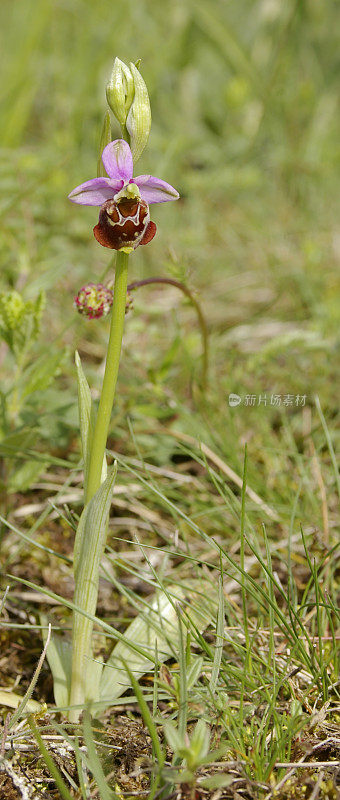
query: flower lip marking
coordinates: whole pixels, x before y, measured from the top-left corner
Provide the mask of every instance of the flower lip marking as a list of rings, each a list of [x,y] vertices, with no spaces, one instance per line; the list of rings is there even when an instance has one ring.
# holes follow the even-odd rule
[[[127,142],[121,138],[109,143],[104,149],[102,155],[103,164],[109,177],[101,177],[92,179],[76,187],[68,196],[71,201],[78,204],[93,206],[102,206],[106,201],[111,200],[117,201],[126,198],[141,199],[148,204],[168,202],[179,199],[179,194],[172,186],[161,179],[150,175],[141,175],[133,178],[133,161],[131,151]]]
[[[99,213],[99,223],[93,228],[94,235],[98,242],[103,246],[113,249],[119,250],[127,248],[133,250],[141,244],[146,244],[151,241],[156,232],[156,224],[150,221],[150,216],[148,204],[142,200],[124,198],[117,202],[110,200],[106,201],[102,206]]]

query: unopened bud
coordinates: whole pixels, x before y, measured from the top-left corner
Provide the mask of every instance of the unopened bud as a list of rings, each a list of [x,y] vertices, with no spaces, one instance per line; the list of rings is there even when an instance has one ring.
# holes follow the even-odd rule
[[[149,137],[151,126],[151,111],[148,93],[146,85],[140,73],[135,64],[130,63],[130,68],[134,83],[134,98],[129,110],[126,122],[126,127],[130,136],[130,146],[134,163],[138,160],[146,145]]]
[[[110,312],[113,300],[113,291],[102,284],[99,284],[90,283],[81,288],[74,300],[74,306],[78,311],[80,313],[90,319],[96,319],[105,316]]]
[[[114,114],[122,127],[124,129],[129,111],[134,97],[134,81],[132,73],[128,66],[117,57],[114,62],[113,70],[109,81],[106,88],[106,95],[108,104]]]
[[[74,300],[74,307],[83,315],[90,319],[96,319],[107,316],[110,313],[113,302],[113,282],[110,281],[106,286],[102,284],[89,283],[81,288]],[[133,299],[130,293],[127,291],[125,314],[133,307]]]

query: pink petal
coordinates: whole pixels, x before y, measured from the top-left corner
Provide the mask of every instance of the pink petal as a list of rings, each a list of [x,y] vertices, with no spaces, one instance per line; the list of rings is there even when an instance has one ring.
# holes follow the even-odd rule
[[[171,185],[160,179],[149,175],[141,175],[134,178],[134,181],[140,189],[141,198],[149,204],[166,202],[179,199],[179,193]]]
[[[122,180],[114,180],[103,177],[92,179],[78,186],[68,195],[68,199],[75,203],[90,206],[100,206],[105,202],[110,199],[122,188],[124,184]]]
[[[122,139],[118,139],[111,142],[104,148],[102,155],[102,160],[106,171],[111,178],[116,179],[123,179],[126,183],[132,178],[133,170],[133,161],[130,148],[127,142]]]

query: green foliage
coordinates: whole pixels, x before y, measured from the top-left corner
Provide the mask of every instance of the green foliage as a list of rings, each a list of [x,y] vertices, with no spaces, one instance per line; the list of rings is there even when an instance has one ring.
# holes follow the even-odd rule
[[[188,770],[192,773],[201,765],[205,763],[209,748],[211,734],[208,727],[202,719],[197,722],[193,732],[189,740],[187,733],[182,737],[174,724],[169,721],[164,725],[164,729],[165,735],[170,746],[174,753],[175,758],[185,759]],[[192,775],[192,780],[194,779],[194,775]]]
[[[116,477],[117,469],[115,464],[106,478],[90,501],[85,505],[78,523],[74,545],[73,556],[73,566],[75,586],[74,595],[74,605],[81,610],[75,612],[73,619],[72,636],[72,648],[73,658],[69,701],[71,705],[78,704],[83,705],[86,701],[99,699],[99,690],[102,667],[101,662],[89,661],[93,627],[93,621],[88,615],[95,615],[98,595],[99,567],[103,554],[107,536],[108,524],[114,484]],[[78,719],[81,709],[73,709],[70,717],[74,722]],[[79,658],[74,660],[75,647]],[[67,664],[64,672],[67,680]],[[82,613],[85,608],[86,615]]]
[[[98,756],[93,736],[91,725],[91,718],[87,709],[84,713],[83,730],[84,734],[84,738],[86,745],[88,757],[91,765],[91,769],[98,787],[101,800],[119,800],[115,792],[114,792],[108,787],[100,760]]]
[[[78,0],[68,7],[43,0],[0,4],[0,25],[3,35],[0,64],[6,76],[0,99],[0,175],[2,183],[0,255],[3,297],[12,300],[2,317],[1,453],[8,471],[1,474],[2,489],[27,492],[49,462],[60,471],[78,461],[80,448],[73,364],[63,354],[78,347],[95,399],[107,340],[107,323],[91,324],[73,315],[72,298],[81,285],[108,270],[108,254],[91,239],[97,212],[72,208],[65,199],[70,189],[93,174],[105,105],[105,87],[115,54],[126,61],[142,57],[141,69],[150,93],[153,121],[150,142],[139,171],[159,175],[180,189],[182,201],[152,211],[159,230],[151,246],[138,249],[131,260],[131,280],[169,274],[195,289],[209,327],[211,373],[208,391],[202,395],[195,386],[200,348],[198,323],[176,290],[149,288],[135,294],[135,310],[127,315],[122,366],[112,423],[111,453],[120,459],[119,491],[102,574],[121,599],[116,628],[106,622],[105,600],[98,628],[114,640],[113,652],[136,668],[133,678],[149,672],[143,692],[155,742],[166,725],[178,732],[178,709],[186,690],[185,728],[175,746],[190,747],[199,715],[208,730],[218,731],[227,750],[215,772],[196,769],[197,786],[212,792],[228,784],[227,758],[254,796],[271,793],[288,772],[275,764],[294,759],[304,737],[307,749],[332,734],[339,694],[337,502],[338,476],[339,411],[334,387],[339,384],[338,205],[336,178],[338,160],[336,7],[335,3],[196,0],[144,0],[114,4],[109,0]],[[32,521],[24,519],[11,530],[9,560],[29,548],[48,559],[47,531],[56,529],[57,500]],[[130,706],[142,697],[113,655],[105,675],[112,704],[123,701],[111,687],[123,684]],[[42,289],[48,299],[38,338],[23,308],[35,307]],[[273,407],[269,397],[288,393],[307,396],[305,407]],[[179,634],[168,592],[184,606],[185,621],[179,669]],[[187,765],[174,764],[167,788],[186,781]],[[201,629],[194,620],[208,594],[214,600]],[[245,441],[248,449],[247,489],[240,504]],[[202,568],[208,581],[200,595],[192,595],[189,580],[202,580]],[[173,614],[172,640],[161,616],[165,606]],[[246,406],[245,396],[267,396],[267,404]],[[238,407],[229,407],[228,395],[235,392],[244,399]],[[82,384],[84,410],[95,404]],[[168,665],[154,655],[156,636]],[[78,765],[92,766],[78,747]],[[182,674],[190,628],[190,658]],[[22,343],[26,350],[25,363],[17,369]],[[144,550],[130,541],[142,532]],[[80,507],[71,499],[69,505],[76,518]],[[275,511],[269,517],[257,498]],[[150,798],[160,790],[156,775]],[[51,499],[47,477],[40,481]],[[108,141],[107,119],[101,143]],[[120,135],[119,125],[113,124],[112,136]],[[155,688],[147,689],[154,669]]]
[[[6,461],[5,483],[8,493],[27,490],[40,475],[50,458],[36,460],[32,450],[41,437],[51,442],[51,425],[43,426],[41,408],[44,403],[44,392],[52,385],[55,378],[60,372],[65,359],[65,348],[46,348],[41,339],[42,316],[45,305],[45,292],[39,292],[34,299],[25,300],[23,295],[15,290],[0,293],[0,336],[5,344],[6,364],[9,368],[2,386],[0,413],[0,453],[10,461]]]
[[[48,769],[50,774],[55,782],[62,800],[72,800],[72,796],[65,782],[59,769],[55,763],[46,747],[38,729],[32,716],[27,719],[28,721],[42,757]]]
[[[48,660],[53,678],[53,691],[56,705],[62,707],[67,707],[69,700],[69,695],[71,679],[71,659],[72,653],[70,640],[54,632],[51,636],[48,648]],[[40,619],[41,625],[44,626],[43,631],[44,642],[46,642],[46,635],[48,619],[45,614],[41,614]]]
[[[32,364],[29,365],[21,376],[20,383],[22,385],[21,392],[21,397],[23,401],[28,397],[36,392],[42,392],[50,386],[56,376],[60,374],[62,366],[65,361],[65,350],[57,352],[52,352],[49,356],[45,353],[37,357]]]
[[[163,587],[146,603],[125,631],[124,640],[117,643],[113,649],[103,671],[100,687],[100,698],[106,704],[120,696],[131,683],[125,681],[121,674],[121,659],[128,663],[136,679],[151,671],[153,667],[153,657],[155,645],[157,645],[158,662],[161,663],[171,656],[176,647],[178,636],[178,622],[176,610],[176,603],[181,602],[185,610],[187,606],[184,592],[178,587],[168,586],[165,592]],[[195,626],[201,633],[205,629],[209,616],[198,608],[190,608],[190,624]],[[202,659],[196,658],[186,676],[188,690],[193,687],[202,669]],[[170,679],[166,688],[171,691],[179,707],[180,703],[180,688],[177,675],[173,675]],[[190,588],[193,598],[200,589],[201,581],[193,579],[190,583]],[[139,597],[133,598],[130,592],[128,596],[130,603],[134,600],[137,609],[141,608]],[[132,646],[137,643],[142,652],[135,652]],[[119,586],[120,591],[124,593],[124,586]],[[210,601],[213,607],[214,598]]]
[[[17,361],[22,362],[28,349],[38,337],[40,329],[42,312],[45,304],[45,296],[43,292],[39,293],[35,301],[25,301],[17,291],[0,292],[0,335],[7,344]]]

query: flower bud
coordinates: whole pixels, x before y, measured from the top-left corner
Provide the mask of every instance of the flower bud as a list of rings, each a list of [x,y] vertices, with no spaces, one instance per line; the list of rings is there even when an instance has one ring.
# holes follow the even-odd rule
[[[126,122],[126,127],[130,136],[130,146],[134,162],[136,162],[142,153],[147,143],[149,137],[151,126],[151,111],[148,93],[146,85],[137,67],[131,61],[130,68],[134,83],[134,98],[129,110]]]
[[[115,58],[112,74],[106,88],[106,95],[108,104],[117,119],[124,130],[127,118],[134,96],[134,80],[131,72],[128,66],[118,58]]]
[[[107,316],[111,310],[113,302],[113,288],[114,282],[110,281],[106,286],[102,284],[89,283],[81,288],[74,300],[74,307],[83,315],[90,319],[96,319]],[[133,309],[133,298],[127,290],[125,313]]]
[[[113,294],[112,290],[100,283],[99,284],[89,283],[81,288],[74,300],[74,307],[77,309],[79,313],[91,319],[96,319],[105,316],[110,312],[113,301]]]

